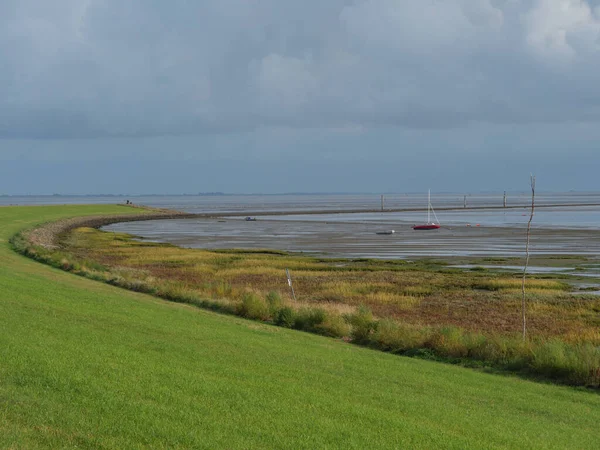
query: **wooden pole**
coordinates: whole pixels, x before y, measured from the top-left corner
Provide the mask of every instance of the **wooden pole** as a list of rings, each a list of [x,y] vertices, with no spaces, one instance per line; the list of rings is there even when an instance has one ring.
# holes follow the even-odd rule
[[[532,173],[530,177],[531,193],[531,210],[529,219],[527,227],[526,242],[526,257],[522,281],[522,337],[524,341],[526,338],[526,313],[525,290],[525,281],[529,260],[530,233],[531,229],[531,223],[534,215],[535,203],[535,177]]]
[[[506,191],[504,191],[503,203],[503,207],[506,208],[507,206],[507,198]]]
[[[294,301],[296,301],[296,298],[292,282],[291,276],[288,269],[287,268],[285,269],[288,282],[288,283],[291,289],[292,296]]]
[[[385,203],[384,195],[381,195],[381,210],[383,213],[384,209],[384,201]]]
[[[463,207],[466,208],[467,208],[467,195],[464,195],[464,200]]]

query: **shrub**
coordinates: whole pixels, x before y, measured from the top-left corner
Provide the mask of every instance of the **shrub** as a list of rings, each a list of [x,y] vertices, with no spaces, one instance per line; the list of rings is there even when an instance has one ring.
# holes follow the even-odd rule
[[[543,343],[533,350],[533,358],[531,362],[531,366],[534,371],[549,377],[563,379],[571,383],[580,384],[596,385],[600,382],[597,378],[597,371],[600,366],[600,350],[599,348],[589,344],[570,345],[556,339],[552,339]]]
[[[468,357],[474,357],[474,353],[475,355],[481,347],[486,347],[487,339],[484,335],[477,333],[469,332],[465,332],[462,337],[462,343],[466,351]],[[473,359],[478,359],[477,357]]]
[[[168,300],[180,303],[185,303],[197,305],[201,302],[197,292],[182,285],[175,283],[170,283],[162,286],[156,291],[159,296]],[[150,284],[142,280],[132,279],[125,279],[122,284],[129,289],[141,292],[151,293],[155,288]]]
[[[294,322],[293,328],[300,330],[309,331],[318,331],[318,326],[325,322],[327,314],[323,309],[317,308],[303,308],[297,312]]]
[[[347,320],[352,326],[351,336],[353,340],[359,343],[364,343],[368,342],[371,335],[375,330],[377,325],[370,310],[366,306],[361,306],[355,313],[347,316]]]
[[[85,278],[86,277],[93,280],[103,282],[108,282],[107,274],[103,272],[90,271],[86,271],[85,273],[84,271]]]
[[[220,312],[225,314],[238,315],[238,305],[234,302],[228,299],[201,299],[194,303],[194,305],[214,311]]]
[[[539,371],[551,376],[559,376],[564,375],[564,369],[567,364],[567,359],[563,343],[555,340],[551,340],[542,345],[538,348],[534,350],[534,357],[531,365]]]
[[[243,297],[241,303],[238,305],[237,312],[240,316],[250,319],[259,320],[267,320],[270,318],[268,305],[264,300],[254,293],[246,293]]]
[[[119,278],[117,285],[119,286],[133,291],[145,293],[156,293],[157,290],[142,280],[136,279],[129,279]],[[168,286],[163,290],[158,291],[159,296],[166,299],[180,302],[183,301],[183,295],[181,291],[172,287]]]
[[[462,329],[455,327],[444,327],[435,331],[425,344],[430,348],[443,355],[460,358],[467,356],[468,350],[463,341],[463,335],[464,331]]]
[[[331,314],[327,314],[323,322],[316,326],[316,331],[320,334],[327,336],[334,337],[342,337],[349,336],[351,332],[351,328],[349,324],[339,315],[335,315],[330,313]]]
[[[532,356],[531,351],[531,345],[530,341],[525,341],[519,336],[510,336],[492,335],[488,336],[472,335],[467,335],[465,338],[469,356],[475,359],[485,361],[511,369],[518,370],[525,368],[528,366]]]
[[[281,297],[278,292],[274,291],[270,291],[267,295],[266,297],[266,301],[268,305],[271,315],[274,316],[278,310],[282,309],[283,303]]]
[[[408,350],[420,348],[424,346],[426,330],[420,330],[413,326],[396,322],[390,319],[384,319],[379,322],[377,328],[373,334],[371,340],[382,350],[394,352],[404,352]]]
[[[291,308],[286,306],[280,309],[275,315],[275,324],[279,326],[288,328],[292,328],[295,322],[295,311]]]

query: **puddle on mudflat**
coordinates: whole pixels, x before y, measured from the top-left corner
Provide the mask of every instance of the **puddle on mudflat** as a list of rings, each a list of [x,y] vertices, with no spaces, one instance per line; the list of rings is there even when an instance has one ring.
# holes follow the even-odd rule
[[[508,271],[523,272],[524,266],[504,265],[489,265],[467,264],[462,265],[451,265],[447,267],[466,269],[476,269],[481,268],[495,270],[503,270]],[[529,266],[527,269],[527,273],[535,274],[552,273],[561,273],[570,274],[577,269],[570,267],[551,267]],[[600,273],[597,275],[600,276]]]

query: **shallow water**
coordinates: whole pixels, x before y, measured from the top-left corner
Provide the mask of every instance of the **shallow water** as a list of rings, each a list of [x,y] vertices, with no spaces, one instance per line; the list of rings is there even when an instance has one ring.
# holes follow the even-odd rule
[[[455,268],[466,269],[475,269],[480,268],[498,270],[502,270],[518,272],[523,272],[524,266],[504,265],[490,265],[468,264],[463,264],[461,265],[450,265],[449,267]],[[528,266],[527,273],[535,274],[554,273],[570,273],[576,269],[572,267],[554,267],[532,266]]]
[[[479,226],[490,227],[525,227],[529,219],[529,210],[525,208],[519,209],[460,210],[448,211],[441,211],[436,214],[438,220],[432,215],[430,220],[448,227]],[[427,222],[427,211],[417,212],[408,212],[372,213],[352,213],[274,216],[268,218],[272,220],[304,221],[325,222],[341,222],[375,224],[384,225],[393,229],[395,225],[409,225]],[[600,229],[600,206],[581,206],[579,207],[563,207],[541,208],[536,209],[532,223],[533,228]]]
[[[431,256],[523,256],[525,246],[525,234],[524,225],[503,227],[493,226],[464,226],[446,227],[433,231],[413,231],[408,221],[395,221],[384,213],[377,221],[375,216],[370,220],[350,220],[344,215],[337,220],[321,216],[312,217],[308,220],[295,220],[299,216],[261,217],[255,222],[248,222],[238,218],[229,218],[224,221],[213,219],[183,219],[112,224],[104,229],[111,231],[125,232],[160,242],[167,242],[190,248],[266,248],[323,255],[331,257],[366,258],[403,258]],[[534,229],[531,238],[531,253],[537,255],[564,254],[577,254],[593,257],[600,254],[600,233],[596,228],[578,229],[559,228],[555,229],[546,228]],[[395,233],[391,235],[380,235],[376,232],[394,229]]]
[[[200,196],[196,195],[164,196],[0,196],[0,205],[35,205],[97,203],[124,203],[127,199],[137,204],[179,210],[193,213],[214,212],[227,212],[292,211],[380,209],[380,194],[290,194],[288,195],[234,195]],[[503,192],[478,194],[460,193],[440,193],[432,192],[432,203],[434,208],[461,207],[467,194],[467,206],[503,206]],[[579,204],[600,204],[600,192],[583,192],[549,193],[539,192],[536,196],[537,205],[578,203]],[[425,208],[427,204],[427,192],[420,193],[385,194],[385,207],[390,209]],[[529,192],[508,192],[506,202],[510,206],[530,204]]]

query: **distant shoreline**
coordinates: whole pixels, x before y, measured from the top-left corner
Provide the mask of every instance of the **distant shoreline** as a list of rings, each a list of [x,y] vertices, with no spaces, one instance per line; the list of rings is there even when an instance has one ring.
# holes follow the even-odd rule
[[[112,198],[175,197],[240,197],[263,196],[269,197],[276,196],[350,196],[355,195],[378,196],[397,196],[418,195],[423,194],[423,191],[407,191],[403,192],[300,192],[256,193],[237,193],[215,192],[171,194],[159,194],[155,193],[143,194],[33,194],[0,194],[0,198],[54,198],[58,199],[63,198],[97,198],[101,197]],[[488,196],[497,195],[502,197],[504,191],[497,191],[489,190],[487,191],[435,191],[436,195],[456,195],[461,197],[466,195],[467,197],[476,196]],[[600,191],[538,191],[538,195],[542,196],[547,195],[600,195]],[[511,191],[507,190],[506,192],[509,196],[520,195],[529,195],[529,191],[525,190],[517,190]]]
[[[253,210],[243,210],[232,212],[221,212],[217,211],[202,213],[187,213],[180,211],[175,211],[186,218],[208,218],[229,217],[252,216],[273,216],[296,215],[316,215],[339,214],[357,214],[382,213],[417,212],[422,211],[426,208],[420,207],[412,207],[410,208],[377,208],[359,209],[355,208],[347,209],[294,210],[267,211],[263,210],[251,211]],[[460,206],[444,207],[437,207],[435,211],[463,211],[486,210],[519,209],[530,209],[530,204],[523,203],[518,205],[496,206],[490,205],[459,207]],[[600,207],[600,203],[560,203],[558,204],[536,204],[534,208],[539,209],[573,207]],[[50,205],[25,205],[9,204],[7,205],[0,205],[0,207],[23,207],[46,206],[60,206],[60,204]],[[133,205],[150,209],[157,209],[150,206],[142,205]]]
[[[367,209],[327,209],[317,210],[263,211],[247,211],[225,212],[194,213],[190,216],[200,217],[208,217],[212,218],[217,217],[263,216],[302,215],[350,214],[381,213],[418,212],[427,209],[422,207],[413,207],[411,208],[389,208],[379,209],[375,208]],[[448,207],[434,208],[438,211],[462,211],[485,210],[520,209],[529,209],[531,204],[520,204],[520,205],[494,206]],[[535,205],[536,209],[568,207],[600,207],[600,203],[563,203],[561,204],[549,204]]]

